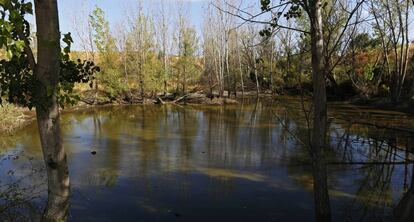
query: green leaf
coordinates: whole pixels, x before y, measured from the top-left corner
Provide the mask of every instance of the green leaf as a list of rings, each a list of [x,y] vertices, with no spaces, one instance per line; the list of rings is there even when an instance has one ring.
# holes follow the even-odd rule
[[[64,34],[64,36],[63,40],[66,44],[70,46],[71,44],[72,42],[73,44],[73,40],[71,36],[71,35],[70,31],[69,33]]]
[[[23,51],[23,50],[25,46],[25,45],[24,41],[20,40],[19,40],[15,42],[16,47],[18,51]]]
[[[9,49],[8,51],[7,49],[6,56],[9,60],[10,59],[13,57],[13,53],[12,50]]]
[[[33,7],[31,2],[27,2],[29,3],[25,3],[22,7],[22,8],[26,13],[33,14]]]

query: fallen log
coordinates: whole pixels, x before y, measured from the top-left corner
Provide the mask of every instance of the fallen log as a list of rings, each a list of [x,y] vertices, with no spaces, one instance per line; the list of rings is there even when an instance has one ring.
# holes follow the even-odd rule
[[[160,98],[162,97],[157,97],[156,100],[156,104],[160,104],[163,105],[166,103]]]
[[[176,99],[172,101],[163,101],[161,97],[158,97],[156,98],[157,104],[165,105],[166,104],[174,104],[178,103],[187,98],[192,96],[193,95],[203,95],[203,97],[207,97],[203,94],[200,94],[202,91],[203,90],[192,93],[189,93]]]

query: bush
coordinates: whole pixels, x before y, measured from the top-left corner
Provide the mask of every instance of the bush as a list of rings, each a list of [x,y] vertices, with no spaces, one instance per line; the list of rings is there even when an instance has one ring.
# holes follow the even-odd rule
[[[111,99],[115,99],[121,95],[128,90],[128,86],[126,84],[123,80],[124,79],[122,75],[123,75],[119,70],[115,69],[105,69],[107,70],[103,70],[101,74],[99,74],[97,78],[98,82],[103,89],[108,95]]]

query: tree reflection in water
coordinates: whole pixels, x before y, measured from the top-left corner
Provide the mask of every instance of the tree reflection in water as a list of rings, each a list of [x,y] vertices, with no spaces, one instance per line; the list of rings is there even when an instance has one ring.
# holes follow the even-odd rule
[[[254,101],[237,106],[217,107],[189,106],[134,106],[91,109],[65,114],[62,120],[65,147],[68,151],[73,192],[70,218],[83,219],[93,217],[97,220],[103,219],[170,220],[176,213],[183,221],[234,220],[290,220],[302,221],[311,219],[314,205],[308,194],[312,192],[315,179],[312,173],[312,158],[306,146],[308,136],[306,122],[299,100],[289,99],[276,104],[272,101]],[[414,120],[399,115],[358,109],[334,104],[331,108],[328,142],[329,146],[325,154],[330,202],[334,221],[390,221],[393,208],[403,218],[410,217],[412,190],[411,139],[412,135],[392,128],[403,128],[402,124],[410,124]],[[6,144],[3,153],[20,150],[38,162],[40,158],[35,130],[29,127],[15,143]],[[25,159],[21,158],[17,161],[7,160],[6,165],[22,175],[30,175]],[[29,201],[36,209],[40,209],[45,193],[34,201]],[[1,182],[5,182],[6,167],[1,167]],[[20,182],[15,191],[23,191],[24,184]],[[375,127],[376,123],[386,124],[387,128]],[[361,120],[370,121],[370,125],[360,124]],[[208,212],[216,212],[222,216],[218,218]],[[33,181],[45,181],[40,176]],[[6,203],[2,195],[0,203]],[[404,191],[408,191],[405,196],[401,198]],[[91,155],[91,151],[96,151],[96,155]],[[31,215],[26,211],[21,215]]]
[[[0,183],[0,221],[14,221],[38,221],[44,209],[45,201],[44,194],[47,190],[46,183],[46,177],[44,173],[44,164],[40,161],[35,160],[26,156],[25,152],[18,151],[3,153],[0,158],[0,174],[2,175]]]
[[[414,169],[414,164],[412,164],[413,170],[412,168],[411,182],[410,180],[411,185],[403,196],[400,201],[395,208],[393,213],[394,219],[395,222],[405,222],[414,221]]]

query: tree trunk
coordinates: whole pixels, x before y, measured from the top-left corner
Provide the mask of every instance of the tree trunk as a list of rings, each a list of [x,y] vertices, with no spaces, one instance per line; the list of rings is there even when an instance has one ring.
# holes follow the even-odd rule
[[[167,40],[168,24],[165,23],[167,23],[165,13],[164,15],[164,10],[162,10],[163,23],[162,28],[163,26],[162,33],[162,42],[163,56],[163,60],[164,78],[164,95],[167,95],[168,91],[168,85],[167,81],[168,77],[168,69],[167,64],[168,60],[167,47]],[[163,6],[162,6],[163,8],[165,7]],[[164,3],[163,4],[164,6]]]
[[[316,221],[322,222],[325,221],[331,221],[331,211],[329,201],[326,166],[324,158],[324,151],[326,143],[327,115],[326,90],[326,84],[323,60],[323,52],[324,48],[323,37],[323,31],[322,14],[321,10],[322,4],[322,0],[315,0],[310,6],[309,15],[311,23],[311,43],[312,63],[313,85],[313,126],[311,146],[311,150],[313,162],[314,191],[315,207]]]
[[[228,89],[227,92],[228,90],[228,95],[227,95],[230,99],[231,93],[231,84],[230,75],[229,58],[229,51],[230,50],[226,49],[226,60],[225,58],[226,64],[226,72],[227,76],[226,77]],[[226,44],[227,45],[228,45],[227,41]]]
[[[255,78],[256,88],[256,92],[258,98],[260,94],[260,85],[258,79],[257,66],[256,53],[257,52],[253,51],[254,55],[253,56],[254,72]]]
[[[239,65],[240,76],[241,88],[242,94],[244,97],[244,87],[243,72],[241,58],[239,46],[237,46],[237,53]]]
[[[47,175],[48,181],[48,198],[47,207],[44,213],[43,221],[56,221],[65,220],[68,212],[70,191],[69,184],[69,176],[66,155],[62,142],[59,115],[59,108],[57,100],[57,86],[59,78],[60,50],[60,37],[57,0],[35,0],[35,6],[38,42],[38,63],[35,70],[35,75],[39,85],[36,95],[37,104],[36,109],[38,126]]]
[[[233,76],[233,85],[234,95],[236,99],[237,97],[237,73],[238,72],[234,71]]]
[[[140,56],[141,60],[139,63],[139,77],[140,91],[140,95],[143,102],[144,102],[145,98],[144,84],[143,73],[142,62],[143,64],[143,56]]]
[[[165,51],[167,50],[164,50],[164,55],[163,59],[164,67],[164,95],[167,95],[168,91],[168,87],[167,80],[168,76],[167,63],[167,56]]]
[[[410,187],[408,190],[403,196],[400,201],[394,209],[393,212],[393,221],[398,222],[404,222],[413,221],[414,219],[414,174],[412,174],[411,183]],[[414,164],[413,167],[413,171],[411,172],[414,172]]]
[[[186,73],[186,69],[184,64],[183,70],[184,68],[183,77],[183,95],[185,95],[187,90],[186,87],[186,77],[187,79]]]
[[[219,84],[219,97],[222,98],[224,93],[223,70],[223,64],[221,50],[220,48],[218,51],[218,56],[219,72],[219,76],[218,80]]]
[[[269,84],[270,91],[273,96],[274,91],[273,80],[273,69],[274,53],[274,42],[272,42],[271,47],[272,47],[271,50],[270,66],[269,81],[270,81]]]

